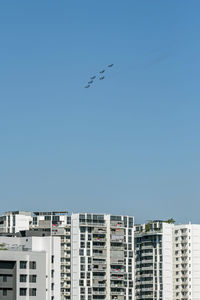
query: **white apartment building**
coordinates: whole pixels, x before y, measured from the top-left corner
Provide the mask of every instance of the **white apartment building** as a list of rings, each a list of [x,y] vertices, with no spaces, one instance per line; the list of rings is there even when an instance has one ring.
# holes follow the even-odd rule
[[[61,264],[60,268],[61,296],[62,300],[76,299],[85,300],[101,300],[105,299],[132,300],[134,296],[133,284],[134,276],[134,221],[133,217],[123,216],[116,216],[101,214],[73,214],[70,216],[65,212],[37,212],[24,214],[25,227],[20,226],[20,234],[16,232],[19,226],[15,226],[15,230],[11,231],[8,225],[8,215],[1,217],[4,223],[4,233],[14,232],[18,235],[23,236],[59,236],[61,239]],[[10,219],[14,215],[23,214],[17,212],[14,213],[10,212]],[[31,220],[26,217],[31,215]],[[27,229],[27,220],[29,225]]]
[[[34,212],[32,222],[30,228],[31,231],[27,234],[36,235],[46,235],[59,236],[60,238],[61,257],[60,274],[61,288],[60,286],[61,300],[67,300],[71,299],[71,252],[71,216],[68,216],[66,211],[54,211],[52,212]]]
[[[175,225],[174,228],[174,287],[174,300],[200,300],[200,225],[189,224],[187,225]]]
[[[133,284],[134,276],[134,221],[133,217],[123,216],[117,216],[101,214],[84,214],[72,214],[71,219],[71,299],[76,300],[103,300],[105,299],[132,300],[134,296]]]
[[[173,300],[173,231],[174,225],[161,221],[151,221],[146,224],[140,225],[135,225],[135,300]]]
[[[16,237],[8,237],[0,236],[0,299],[9,300],[60,300],[60,237],[26,237],[22,238]]]
[[[14,211],[12,212],[7,212],[2,216],[0,216],[0,234],[7,233],[13,233],[18,232],[22,230],[29,230],[30,225],[32,221],[32,219],[31,212],[19,211]]]

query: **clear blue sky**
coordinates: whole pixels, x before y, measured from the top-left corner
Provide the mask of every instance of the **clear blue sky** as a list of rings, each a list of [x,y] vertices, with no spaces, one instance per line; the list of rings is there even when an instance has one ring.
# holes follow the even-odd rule
[[[65,209],[76,212],[81,211],[107,212],[117,214],[128,214],[136,216],[136,223],[148,219],[173,217],[179,222],[200,222],[200,83],[200,22],[199,17],[200,1],[171,0],[163,1],[157,0],[95,1],[43,0],[25,1],[0,1],[0,191],[1,211],[16,209],[36,210]],[[83,89],[89,77],[110,63],[114,63],[115,67],[107,74],[105,81],[99,81],[90,89]]]

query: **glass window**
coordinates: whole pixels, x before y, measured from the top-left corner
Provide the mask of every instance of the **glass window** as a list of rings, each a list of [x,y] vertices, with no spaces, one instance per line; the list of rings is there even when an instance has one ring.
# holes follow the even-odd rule
[[[20,288],[20,296],[26,296],[27,294],[27,289],[25,288]]]
[[[37,279],[37,276],[35,275],[30,275],[29,278],[29,282],[34,283],[36,283]]]
[[[20,282],[26,282],[27,280],[27,275],[21,274],[20,277]]]
[[[27,261],[20,261],[20,269],[26,269],[27,267]]]
[[[36,296],[37,292],[37,289],[35,288],[30,288],[29,291],[29,296]]]
[[[36,269],[36,262],[34,261],[30,261],[29,264],[29,268],[32,269]]]

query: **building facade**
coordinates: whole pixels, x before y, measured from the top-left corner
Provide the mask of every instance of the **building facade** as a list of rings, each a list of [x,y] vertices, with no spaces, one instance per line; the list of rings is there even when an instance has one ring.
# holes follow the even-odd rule
[[[174,300],[195,300],[200,299],[200,225],[189,224],[187,225],[175,225],[174,228],[174,283],[173,285],[174,289]]]
[[[1,217],[4,222],[4,233],[13,234],[23,237],[35,237],[56,236],[60,238],[60,292],[62,300],[79,299],[81,300],[100,299],[132,300],[134,297],[134,221],[133,217],[123,216],[117,216],[102,214],[73,214],[70,216],[65,212],[37,212],[24,214],[24,222],[25,226],[20,226],[19,233],[16,226],[12,232],[8,226],[8,214],[5,221],[5,216]],[[11,211],[10,215],[11,219],[13,215]],[[20,213],[15,212],[15,215]]]
[[[1,237],[0,238],[0,299],[9,300],[23,300],[21,299],[32,300],[60,300],[60,242],[59,238],[49,237],[31,237],[27,238],[9,237]]]
[[[174,225],[166,223],[162,221],[153,221],[146,224],[140,225],[135,225],[135,300],[173,300],[173,229]]]
[[[62,300],[70,300],[71,298],[71,239],[71,216],[68,215],[66,211],[55,211],[51,212],[33,212],[32,222],[30,226],[30,230],[28,234],[41,236],[48,235],[60,237],[61,260],[60,271],[60,278],[61,284],[60,291]]]
[[[19,211],[14,211],[10,212],[6,212],[3,216],[0,216],[0,234],[9,234],[7,233],[13,234],[22,230],[29,230],[30,226],[31,222],[32,224],[32,219],[31,212]]]
[[[134,295],[133,285],[134,275],[134,222],[133,217],[123,216],[88,214],[73,214],[71,217],[71,268],[72,280],[71,299],[76,300],[102,300],[107,299],[132,300]]]

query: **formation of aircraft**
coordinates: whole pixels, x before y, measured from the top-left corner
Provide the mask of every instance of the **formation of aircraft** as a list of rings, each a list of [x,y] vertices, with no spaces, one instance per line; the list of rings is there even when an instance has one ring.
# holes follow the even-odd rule
[[[86,88],[90,88],[92,84],[93,84],[95,79],[98,77],[99,81],[100,80],[104,80],[105,78],[105,76],[100,76],[99,78],[98,75],[93,75],[92,77],[91,75],[89,82],[88,80],[88,84],[84,87]],[[100,74],[102,75],[105,71],[106,73],[106,69],[102,69],[104,70],[99,71],[99,75]],[[109,68],[110,68],[114,66],[114,64],[110,64],[106,67]]]

